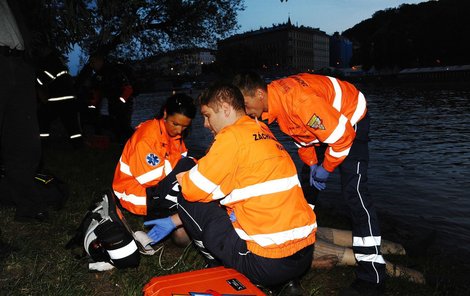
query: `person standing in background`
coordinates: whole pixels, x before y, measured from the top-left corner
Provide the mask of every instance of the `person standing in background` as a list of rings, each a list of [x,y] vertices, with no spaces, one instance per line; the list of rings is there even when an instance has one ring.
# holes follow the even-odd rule
[[[108,110],[116,142],[124,145],[129,138],[133,134],[134,130],[131,125],[131,119],[133,108],[133,103],[134,89],[130,78],[117,64],[109,62],[102,53],[96,52],[91,55],[89,64],[94,71],[91,82],[92,94],[91,100],[88,107],[96,113],[95,117],[98,121],[97,124],[100,125],[100,118],[99,114],[102,99],[106,97],[108,104]]]
[[[34,7],[25,5],[29,3],[16,1],[0,0],[0,137],[0,144],[1,162],[4,169],[4,176],[0,180],[0,202],[16,206],[15,221],[23,221],[44,222],[49,216],[42,196],[35,190],[34,179],[41,157],[41,147],[37,117],[37,106],[35,88],[35,74],[31,60],[32,44],[29,31],[26,26],[26,19],[22,13],[21,7],[30,10]]]
[[[70,142],[74,148],[80,148],[83,142],[79,108],[75,92],[74,82],[67,66],[62,59],[59,51],[47,48],[42,51],[37,63],[37,90],[39,101],[39,124],[41,141],[47,142],[51,133],[51,122],[59,117],[66,130]]]

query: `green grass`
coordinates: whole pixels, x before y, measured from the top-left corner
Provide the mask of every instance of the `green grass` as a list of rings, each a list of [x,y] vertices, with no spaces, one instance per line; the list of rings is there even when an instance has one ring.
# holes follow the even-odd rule
[[[54,143],[54,147],[45,148],[45,167],[69,185],[70,196],[64,208],[59,211],[52,211],[50,222],[43,224],[13,222],[14,210],[7,207],[0,208],[0,225],[3,235],[3,239],[17,249],[5,258],[0,259],[0,295],[141,295],[143,286],[154,276],[203,268],[203,259],[192,246],[187,249],[175,247],[170,240],[164,242],[163,254],[157,254],[153,256],[142,256],[140,265],[137,269],[115,270],[104,272],[89,272],[87,266],[88,262],[86,258],[78,258],[82,253],[78,250],[67,250],[63,247],[71,237],[86,211],[94,199],[98,197],[103,190],[110,187],[115,167],[120,155],[120,146],[111,145],[107,150],[99,150],[88,148],[73,150],[66,144]],[[354,278],[353,267],[336,267],[330,270],[311,270],[302,280],[302,284],[309,295],[336,295],[341,288],[348,286]],[[439,279],[427,285],[412,284],[405,279],[393,278],[388,281],[386,295],[453,295],[460,292],[467,293],[467,290],[452,290]],[[425,272],[432,271],[439,267],[427,259],[415,259],[404,256],[396,256],[389,259]],[[347,226],[347,219],[322,212],[319,206],[318,218],[324,226]],[[126,215],[134,230],[143,230],[142,225],[137,217]],[[171,270],[165,270],[177,262],[182,255],[181,261]]]

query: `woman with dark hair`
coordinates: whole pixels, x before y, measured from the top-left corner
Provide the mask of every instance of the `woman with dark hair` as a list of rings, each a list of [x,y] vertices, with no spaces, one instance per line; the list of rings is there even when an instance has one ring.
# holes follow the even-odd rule
[[[192,98],[185,94],[175,94],[167,99],[160,112],[154,119],[148,120],[140,124],[130,139],[126,143],[116,168],[113,183],[113,190],[121,205],[133,214],[145,216],[146,226],[152,226],[151,219],[167,217],[176,213],[176,196],[179,190],[175,177],[176,173],[187,170],[195,164],[195,160],[187,156],[187,149],[184,143],[184,137],[196,113],[196,107]],[[188,237],[182,228],[175,231],[174,239],[179,243],[184,243]]]

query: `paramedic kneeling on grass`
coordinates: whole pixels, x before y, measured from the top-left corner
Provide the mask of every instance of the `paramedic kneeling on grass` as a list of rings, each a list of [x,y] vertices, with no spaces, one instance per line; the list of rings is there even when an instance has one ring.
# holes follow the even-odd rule
[[[228,84],[220,84],[212,87],[201,94],[201,112],[204,117],[204,126],[213,132],[215,139],[207,154],[190,170],[177,175],[182,194],[178,196],[179,207],[178,211],[179,215],[167,220],[169,228],[178,226],[181,222],[202,253],[206,256],[209,266],[221,265],[238,270],[250,279],[253,283],[269,286],[282,284],[299,277],[309,269],[311,262],[316,229],[316,218],[312,209],[305,200],[293,161],[265,124],[245,115],[243,96],[237,88]]]
[[[176,195],[179,190],[176,180],[176,173],[189,170],[196,163],[193,159],[187,156],[187,149],[184,142],[184,136],[196,113],[196,107],[192,98],[184,94],[175,94],[167,99],[156,118],[141,123],[126,144],[116,168],[113,183],[113,190],[120,203],[125,209],[134,214],[145,216],[145,225],[151,227],[149,234],[152,238],[160,233],[159,226],[153,224],[153,219],[169,216],[176,213]],[[178,245],[186,245],[189,241],[184,228],[180,228],[171,236]]]

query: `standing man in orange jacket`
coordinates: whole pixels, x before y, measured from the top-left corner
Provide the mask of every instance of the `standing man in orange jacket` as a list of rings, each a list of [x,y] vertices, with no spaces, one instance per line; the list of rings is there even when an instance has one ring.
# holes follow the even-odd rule
[[[364,95],[351,84],[331,77],[303,73],[274,81],[267,85],[259,75],[253,72],[236,75],[233,82],[240,89],[244,96],[246,112],[252,117],[267,119],[269,124],[277,120],[281,130],[293,138],[299,148],[298,153],[302,161],[310,167],[310,185],[321,191],[325,189],[328,176],[338,166],[341,176],[342,192],[351,212],[353,239],[353,248],[358,265],[356,272],[356,280],[349,289],[351,295],[369,293],[373,295],[382,293],[385,274],[385,262],[380,251],[381,238],[378,218],[368,191],[367,181],[369,128],[370,121]],[[316,149],[319,144],[327,145],[321,164],[317,156]]]
[[[234,85],[222,84],[213,86],[201,95],[201,112],[204,117],[204,126],[213,132],[215,139],[207,154],[191,170],[176,175],[183,194],[178,196],[178,212],[180,220],[175,216],[163,220],[159,224],[167,226],[169,232],[182,223],[198,247],[206,257],[210,266],[221,265],[235,269],[247,276],[252,282],[266,286],[279,285],[299,277],[309,269],[311,262],[316,229],[316,218],[312,209],[305,200],[295,166],[289,154],[273,135],[265,124],[249,117],[245,113],[242,94]]]

